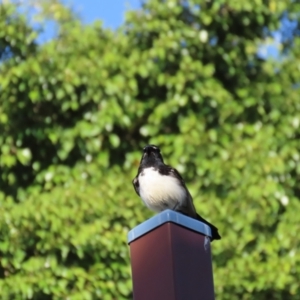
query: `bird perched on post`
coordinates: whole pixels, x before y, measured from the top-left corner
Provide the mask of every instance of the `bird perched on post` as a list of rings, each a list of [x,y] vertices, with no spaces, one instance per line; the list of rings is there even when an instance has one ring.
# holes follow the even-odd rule
[[[177,170],[167,165],[165,165],[159,148],[153,145],[147,145],[143,150],[143,154],[138,171],[137,175],[132,181],[135,191],[139,195],[146,206],[151,210],[156,212],[160,212],[166,209],[171,209],[177,211],[202,222],[208,225],[211,229],[212,236],[211,241],[221,239],[217,228],[197,214],[194,206],[192,197],[185,185],[186,184]]]

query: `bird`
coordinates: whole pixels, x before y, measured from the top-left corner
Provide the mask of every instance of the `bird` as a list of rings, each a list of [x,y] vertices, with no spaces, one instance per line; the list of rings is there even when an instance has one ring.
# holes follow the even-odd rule
[[[184,180],[176,169],[165,164],[159,147],[152,145],[148,145],[143,148],[143,153],[136,177],[132,181],[135,191],[149,209],[155,212],[160,212],[166,209],[170,209],[181,213],[206,224],[210,227],[212,235],[211,241],[221,239],[218,228],[207,221],[197,213],[193,203],[193,199],[185,184]]]

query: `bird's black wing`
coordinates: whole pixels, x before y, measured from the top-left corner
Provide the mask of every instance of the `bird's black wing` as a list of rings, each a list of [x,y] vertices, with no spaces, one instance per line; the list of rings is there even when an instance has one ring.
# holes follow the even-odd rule
[[[192,197],[189,192],[185,185],[185,183],[183,179],[177,170],[173,168],[169,167],[169,175],[170,175],[178,179],[183,187],[186,189],[189,196],[189,198],[190,202],[187,202],[188,207],[190,205],[192,206],[192,210],[196,213],[196,217],[195,218],[204,223],[208,225],[211,229],[212,237],[211,241],[215,240],[214,239],[218,240],[222,238],[221,237],[218,231],[218,228],[216,227],[212,224],[207,221],[198,214],[196,212],[193,204],[191,203],[193,202]],[[190,212],[190,207],[189,210]],[[183,212],[184,214],[184,211]]]
[[[139,191],[139,187],[140,187],[139,183],[138,176],[134,178],[132,182],[134,188],[138,196],[140,196]]]
[[[178,179],[179,183],[185,188],[186,188],[185,182],[184,181],[180,174],[176,169],[171,167],[167,165],[165,165],[159,168],[159,173],[162,175],[166,175],[171,176],[177,179]]]

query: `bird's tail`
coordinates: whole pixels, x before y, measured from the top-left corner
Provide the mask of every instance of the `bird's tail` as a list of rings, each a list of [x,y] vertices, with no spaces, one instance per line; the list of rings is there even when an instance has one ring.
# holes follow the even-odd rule
[[[213,225],[207,221],[198,214],[197,215],[197,219],[202,222],[206,224],[210,227],[212,236],[211,241],[216,240],[222,239],[221,238],[221,237],[218,231],[218,228]]]

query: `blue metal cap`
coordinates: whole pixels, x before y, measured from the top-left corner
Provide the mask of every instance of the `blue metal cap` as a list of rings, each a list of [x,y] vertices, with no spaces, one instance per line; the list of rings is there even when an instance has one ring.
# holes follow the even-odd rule
[[[128,243],[130,243],[154,229],[166,223],[170,222],[203,234],[203,235],[211,237],[211,230],[209,226],[199,221],[169,209],[167,209],[158,214],[142,223],[137,226],[131,230],[128,234]]]

